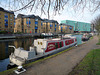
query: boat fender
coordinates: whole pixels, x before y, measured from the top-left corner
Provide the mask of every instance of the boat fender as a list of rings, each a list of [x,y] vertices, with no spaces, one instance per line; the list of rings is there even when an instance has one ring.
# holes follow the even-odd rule
[[[22,67],[24,66],[18,66],[18,69],[13,71],[15,71],[15,73],[19,74],[25,72],[27,70]]]
[[[74,46],[77,47],[77,44]]]

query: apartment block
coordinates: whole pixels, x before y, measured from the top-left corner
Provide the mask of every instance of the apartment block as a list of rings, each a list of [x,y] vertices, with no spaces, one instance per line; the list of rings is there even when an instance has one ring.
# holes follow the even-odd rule
[[[54,20],[43,19],[43,33],[58,33],[59,31],[58,26],[58,22]]]
[[[14,30],[15,34],[16,32],[29,33],[42,33],[43,32],[42,27],[43,29],[43,25],[42,22],[43,22],[41,18],[38,16],[32,15],[28,15],[18,14],[18,15],[15,21],[16,21],[16,22]]]
[[[63,20],[60,22],[74,27],[74,32],[90,32],[91,30],[91,24],[89,23],[76,21],[68,20]]]
[[[0,7],[0,31],[4,31],[13,32],[14,30],[14,12],[13,11],[9,11],[4,9]]]
[[[62,22],[59,26],[59,33],[74,33],[74,29],[73,26],[68,25],[63,23]]]

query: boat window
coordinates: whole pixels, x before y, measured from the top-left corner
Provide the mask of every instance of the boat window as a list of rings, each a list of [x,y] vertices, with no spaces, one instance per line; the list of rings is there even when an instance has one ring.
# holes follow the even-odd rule
[[[67,40],[67,44],[69,44],[69,42]]]
[[[42,42],[39,43],[42,45]]]
[[[62,42],[59,42],[60,47],[62,47]]]
[[[72,42],[73,44],[74,40],[72,40]]]
[[[39,41],[38,44],[39,46]]]
[[[57,50],[58,47],[58,43],[55,43],[55,47]]]

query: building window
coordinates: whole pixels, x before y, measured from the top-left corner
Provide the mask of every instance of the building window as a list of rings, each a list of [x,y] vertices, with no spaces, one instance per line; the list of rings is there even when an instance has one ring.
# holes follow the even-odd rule
[[[1,16],[1,12],[0,14]]]
[[[4,16],[5,22],[5,26],[7,29],[8,25],[8,16],[5,12]]]
[[[6,13],[3,15],[8,16]]]
[[[36,22],[35,20],[35,24],[38,24],[37,20]]]
[[[72,30],[72,27],[70,25],[69,29]]]
[[[5,26],[7,29],[8,25],[8,20],[5,20]]]
[[[37,29],[35,29],[35,33],[37,33]]]
[[[25,29],[25,33],[27,33],[27,29]]]
[[[38,27],[35,27],[35,29],[38,29]]]
[[[50,25],[50,29],[52,29],[53,25]]]
[[[38,21],[38,19],[35,19],[35,21]]]
[[[40,34],[40,29],[39,32]]]
[[[55,26],[56,28],[56,25]]]
[[[26,21],[27,27],[30,27],[31,22],[29,17],[28,19],[27,17]]]
[[[11,24],[12,26],[12,23]]]
[[[1,18],[0,17],[0,19],[1,19]]]
[[[34,30],[32,28],[32,33],[34,33]]]
[[[13,20],[11,19],[10,19],[11,21]]]
[[[5,17],[6,21],[7,20],[9,19]]]
[[[38,27],[38,24],[35,24],[35,27]]]
[[[57,25],[57,23],[54,24]]]
[[[41,20],[41,26],[43,26],[43,22]]]
[[[12,26],[11,27],[12,29]]]
[[[67,30],[67,27],[64,28]]]
[[[55,30],[56,32],[56,27]]]
[[[9,16],[12,17],[12,15]]]

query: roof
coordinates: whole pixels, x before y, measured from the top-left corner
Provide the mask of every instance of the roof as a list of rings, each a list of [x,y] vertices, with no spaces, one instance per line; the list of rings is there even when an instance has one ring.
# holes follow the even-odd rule
[[[39,16],[35,16],[36,19],[42,20]]]
[[[57,23],[57,24],[59,23],[55,20],[53,20],[43,19],[43,22],[55,23]]]
[[[61,23],[63,23],[63,21],[67,22],[71,22],[76,23],[81,21],[79,21],[69,20],[62,20]],[[88,23],[91,24],[89,22],[80,22],[82,23]]]
[[[19,14],[18,13],[17,18],[21,18],[26,15],[23,14]]]
[[[15,13],[13,11],[9,11],[4,9],[1,7],[0,6],[0,11],[2,11],[13,14]]]
[[[23,15],[25,16],[21,16],[24,18],[35,18],[35,15]]]
[[[30,18],[42,20],[39,16],[35,16],[34,14],[30,15],[19,14],[18,13],[17,18]]]

